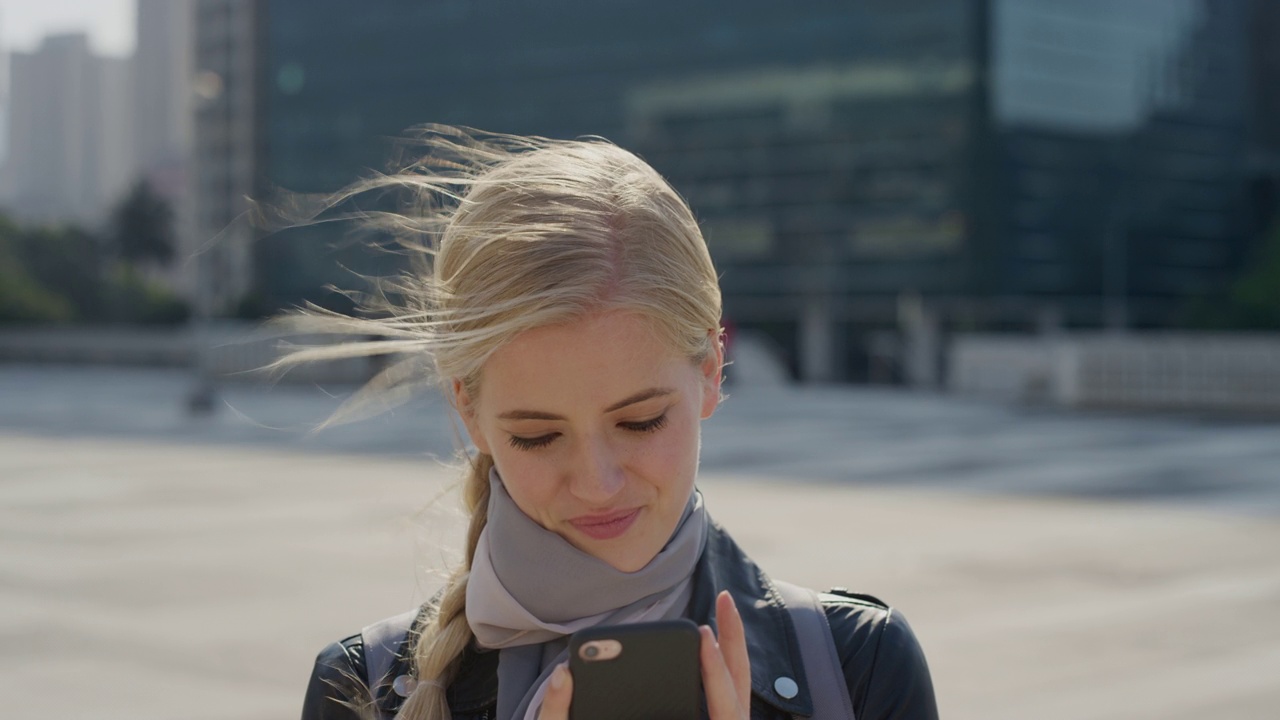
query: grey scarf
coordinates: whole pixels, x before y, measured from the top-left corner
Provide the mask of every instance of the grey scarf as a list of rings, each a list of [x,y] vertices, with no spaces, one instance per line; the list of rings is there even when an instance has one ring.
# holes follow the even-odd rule
[[[498,720],[535,719],[552,669],[567,658],[567,636],[586,627],[679,617],[684,615],[692,593],[692,572],[705,546],[707,519],[700,494],[694,491],[670,540],[654,559],[635,573],[625,573],[578,549],[524,514],[509,496],[496,472],[491,470],[487,526],[481,533],[467,584],[466,616],[481,648],[499,649]]]

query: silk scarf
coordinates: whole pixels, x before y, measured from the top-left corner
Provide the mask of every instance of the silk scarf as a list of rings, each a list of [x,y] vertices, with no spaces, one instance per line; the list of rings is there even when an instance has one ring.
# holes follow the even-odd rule
[[[499,650],[498,720],[535,720],[552,670],[567,657],[568,636],[586,627],[682,617],[692,595],[692,574],[705,546],[708,520],[700,493],[693,491],[682,516],[666,545],[644,568],[628,574],[580,550],[559,535],[544,528],[522,512],[509,495],[495,469],[491,473],[487,524],[480,536],[470,572],[466,597],[466,617],[480,647]]]

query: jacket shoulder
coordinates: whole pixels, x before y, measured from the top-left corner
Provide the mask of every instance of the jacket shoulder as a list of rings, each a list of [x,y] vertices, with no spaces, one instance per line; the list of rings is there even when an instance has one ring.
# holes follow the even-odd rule
[[[371,717],[392,716],[398,709],[403,699],[390,690],[390,682],[380,682],[375,692],[367,685],[368,669],[363,633],[356,633],[325,647],[317,656],[304,699],[302,720],[366,720]],[[439,595],[419,607],[407,634],[397,640],[396,654],[389,669],[390,678],[412,672],[412,651],[414,639],[435,616]]]
[[[875,596],[837,588],[819,595],[829,623],[853,704],[855,715],[859,720],[938,720],[936,702],[930,672],[919,642],[903,614]]]
[[[330,644],[318,653],[305,694],[301,716],[302,720],[358,720],[363,717],[360,709],[368,705],[370,697],[365,681],[365,666],[362,637],[359,633]]]
[[[843,602],[853,602],[888,609],[888,605],[877,597],[869,594],[850,591],[848,588],[840,587],[835,587],[821,594],[824,604],[829,603],[837,604]]]

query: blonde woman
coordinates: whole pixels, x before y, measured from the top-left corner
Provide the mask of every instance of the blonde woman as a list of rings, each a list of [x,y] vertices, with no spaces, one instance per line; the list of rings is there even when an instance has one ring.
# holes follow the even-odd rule
[[[937,717],[930,676],[918,643],[902,616],[868,595],[811,594],[823,627],[821,642],[804,642],[785,594],[712,519],[696,489],[701,424],[721,401],[721,302],[715,269],[690,208],[663,178],[636,156],[603,140],[555,141],[432,129],[425,136],[425,158],[402,172],[364,182],[336,202],[365,191],[408,190],[413,201],[401,212],[365,217],[402,233],[427,262],[397,282],[373,319],[312,318],[334,328],[385,337],[385,341],[303,352],[292,360],[390,351],[403,359],[374,382],[382,392],[421,381],[421,364],[452,401],[475,448],[462,488],[470,520],[464,563],[436,598],[396,622],[382,623],[327,647],[319,655],[305,699],[303,720],[349,720],[353,718],[561,720],[568,717],[574,682],[564,662],[569,634],[596,625],[688,617],[700,626],[704,714],[713,719],[813,716],[821,698],[838,698],[860,720],[929,720]],[[831,646],[830,659],[811,660],[815,643]]]

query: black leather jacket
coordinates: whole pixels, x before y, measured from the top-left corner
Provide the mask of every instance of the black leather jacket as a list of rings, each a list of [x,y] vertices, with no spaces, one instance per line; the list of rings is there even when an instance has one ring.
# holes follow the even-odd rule
[[[806,686],[793,628],[776,590],[767,575],[747,557],[727,533],[713,521],[705,551],[695,571],[691,620],[714,627],[714,600],[722,588],[731,591],[744,621],[752,674],[752,719],[773,720],[812,715],[812,704]],[[904,617],[875,598],[838,589],[822,595],[857,720],[937,720],[937,709],[930,675],[921,648]],[[345,704],[369,695],[352,679],[365,677],[365,664],[361,636],[357,634],[325,647],[317,659],[303,705],[302,720],[356,720],[361,716]],[[448,688],[447,699],[455,720],[490,720],[496,711],[498,652],[480,650],[473,645],[464,654],[457,679]],[[380,688],[375,702],[385,717],[392,717],[403,699],[388,688]],[[793,698],[780,697],[773,688],[779,677],[796,679],[801,691]],[[411,648],[404,645],[389,677],[411,673]],[[433,609],[429,602],[420,611],[414,628],[430,620]]]

